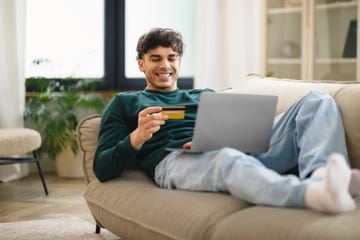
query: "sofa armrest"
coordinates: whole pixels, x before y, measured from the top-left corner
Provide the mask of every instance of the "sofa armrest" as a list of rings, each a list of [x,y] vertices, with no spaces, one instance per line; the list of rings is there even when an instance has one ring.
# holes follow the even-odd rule
[[[96,178],[93,172],[93,162],[97,144],[98,139],[98,135],[100,130],[101,115],[97,114],[86,117],[79,122],[76,129],[78,143],[80,148],[83,153],[82,159],[83,163],[83,168],[86,182],[89,183]]]

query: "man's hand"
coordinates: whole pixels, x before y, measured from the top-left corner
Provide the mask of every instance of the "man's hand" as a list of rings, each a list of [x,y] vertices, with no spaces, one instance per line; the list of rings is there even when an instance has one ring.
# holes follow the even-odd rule
[[[191,149],[192,143],[193,142],[185,142],[187,143],[183,144],[183,148],[186,149]]]
[[[164,115],[160,113],[162,109],[161,107],[148,107],[139,112],[138,117],[138,126],[130,135],[130,142],[133,148],[135,149],[139,149],[145,142],[151,138],[152,138],[153,134],[159,131],[161,125],[165,124],[165,121],[168,120],[168,116]]]

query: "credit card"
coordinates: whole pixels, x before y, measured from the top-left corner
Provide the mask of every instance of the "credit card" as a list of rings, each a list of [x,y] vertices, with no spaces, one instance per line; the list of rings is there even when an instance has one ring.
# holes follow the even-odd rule
[[[166,115],[167,115],[169,119],[179,120],[180,119],[184,119],[185,115],[185,106],[162,106],[162,109],[161,114]]]

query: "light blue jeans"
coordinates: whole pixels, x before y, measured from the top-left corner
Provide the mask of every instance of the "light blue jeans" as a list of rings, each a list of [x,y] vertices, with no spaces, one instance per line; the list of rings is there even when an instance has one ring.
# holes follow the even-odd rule
[[[338,108],[332,97],[325,93],[317,91],[312,91],[294,104],[283,114],[275,118],[269,150],[265,153],[249,155],[235,149],[228,148],[197,154],[186,153],[179,151],[172,152],[159,163],[155,171],[155,181],[161,188],[190,190],[197,191],[228,192],[236,197],[255,204],[288,207],[305,207],[304,195],[308,184],[320,179],[307,178],[314,170],[326,164],[328,156],[333,152],[342,153],[347,160],[347,154],[343,124]],[[298,165],[299,176],[282,174]]]

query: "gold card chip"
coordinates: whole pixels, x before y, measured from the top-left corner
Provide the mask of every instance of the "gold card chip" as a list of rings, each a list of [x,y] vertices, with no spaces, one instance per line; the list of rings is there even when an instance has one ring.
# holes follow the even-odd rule
[[[179,120],[180,119],[184,119],[185,115],[185,106],[163,106],[162,109],[161,114],[166,115],[167,115],[169,119]]]

